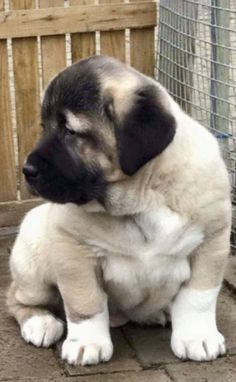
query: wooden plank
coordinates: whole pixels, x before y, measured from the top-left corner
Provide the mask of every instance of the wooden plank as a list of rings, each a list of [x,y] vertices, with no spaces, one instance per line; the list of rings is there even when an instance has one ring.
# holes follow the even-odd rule
[[[95,54],[96,52],[96,47],[95,32],[88,32],[84,33],[75,33],[71,34],[71,44],[72,58],[72,62],[75,62],[79,60]],[[94,0],[71,0],[71,4],[72,6],[81,5],[87,5],[94,4]]]
[[[155,51],[154,47],[155,35],[154,36],[155,31],[153,26],[146,28],[140,29],[134,28],[130,30],[130,62],[133,67],[145,74],[149,76],[154,76],[155,58]],[[156,25],[156,18],[155,21],[153,25]],[[155,19],[156,17],[156,8],[155,10]],[[129,0],[132,2],[134,0]],[[136,0],[134,1],[140,1]]]
[[[22,201],[8,202],[4,203],[0,203],[0,228],[4,227],[17,226],[22,220],[22,219],[27,212],[31,209],[44,202],[46,202],[41,199],[31,199],[33,200]]]
[[[92,32],[98,30],[102,31],[109,30],[119,30],[127,28],[140,28],[154,26],[156,25],[156,3],[148,1],[147,2],[124,4],[113,4],[78,6],[64,8],[60,7],[44,9],[4,12],[0,13],[0,39],[9,38],[27,37],[32,36],[43,36],[70,33],[83,32]],[[25,0],[27,4],[31,0]],[[148,45],[146,39],[144,45]],[[21,0],[15,0],[16,3]]]
[[[72,34],[71,39],[72,61],[73,63],[81,59],[95,54],[96,53],[95,34],[94,32],[88,32],[86,33],[80,33]]]
[[[66,67],[66,54],[65,35],[61,35],[57,36],[51,36],[41,37],[41,50],[42,58],[43,80],[43,87],[45,88],[48,84],[51,79],[61,70]],[[39,7],[42,8],[64,6],[64,0],[39,0]]]
[[[140,30],[136,29],[132,29],[130,33],[130,62],[133,67],[143,73],[149,76],[153,77],[154,75],[155,60],[154,39],[154,28],[146,28]]]
[[[1,185],[0,190],[0,201],[2,202],[16,199],[16,175],[14,155],[13,137],[11,121],[10,96],[8,78],[9,74],[8,69],[7,46],[7,40],[1,40],[0,43],[0,111],[0,143],[1,141],[0,150],[0,181]],[[0,11],[4,11],[4,1],[0,0]]]
[[[101,53],[104,54],[116,57],[118,59],[124,62],[125,60],[125,30],[120,30],[116,31],[109,31],[101,32],[100,35],[100,43]],[[107,3],[118,4],[122,2],[119,0],[100,0],[100,3]]]
[[[12,41],[13,55],[13,62],[15,86],[16,113],[19,156],[19,163],[20,169],[19,173],[20,179],[20,185],[21,199],[32,198],[31,194],[28,192],[21,169],[27,155],[32,149],[39,135],[39,95],[38,60],[38,54],[37,39],[33,37],[26,38],[14,39]],[[15,0],[11,2],[14,9],[19,8],[29,8],[35,6],[30,0]]]

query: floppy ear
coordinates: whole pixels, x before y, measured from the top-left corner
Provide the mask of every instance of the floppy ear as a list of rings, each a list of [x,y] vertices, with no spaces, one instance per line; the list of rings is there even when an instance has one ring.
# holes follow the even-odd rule
[[[175,134],[175,118],[162,107],[158,101],[155,86],[148,86],[141,89],[135,93],[134,101],[131,110],[127,112],[122,122],[117,127],[117,135],[119,158],[120,164],[122,171],[128,175],[134,174],[139,168],[159,154],[168,146],[173,139]]]

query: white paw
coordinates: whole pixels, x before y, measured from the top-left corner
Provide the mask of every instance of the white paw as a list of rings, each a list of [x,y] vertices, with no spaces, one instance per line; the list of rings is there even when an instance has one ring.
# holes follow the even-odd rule
[[[109,361],[112,356],[113,352],[113,346],[110,340],[102,342],[87,343],[74,339],[66,339],[63,344],[62,349],[62,359],[67,361],[69,364],[90,365],[94,365],[100,362],[104,362]]]
[[[109,320],[107,304],[106,303],[102,312],[95,315],[90,318],[77,323],[72,322],[68,319],[67,321],[68,335],[62,346],[62,358],[71,364],[92,365],[107,361],[112,357],[113,351],[113,347],[110,336],[109,327]]]
[[[208,361],[216,359],[219,355],[223,355],[226,351],[224,338],[217,329],[215,313],[216,307],[216,302],[220,287],[220,286],[206,290],[197,290],[186,287],[182,288],[176,298],[172,306],[171,312],[172,316],[172,325],[173,331],[171,339],[171,346],[173,351],[176,356],[182,359],[189,359],[197,361]]]
[[[42,346],[43,347],[48,347],[60,339],[63,333],[64,329],[64,325],[62,321],[49,314],[48,315],[34,316],[30,318],[24,322],[21,328],[21,334],[25,341],[34,345],[38,347]]]
[[[201,334],[199,334],[196,329],[195,333],[173,333],[171,340],[171,347],[174,353],[178,358],[183,359],[190,359],[196,361],[208,361],[216,359],[219,355],[223,355],[226,351],[225,344],[225,340],[223,336],[216,330],[206,332]]]

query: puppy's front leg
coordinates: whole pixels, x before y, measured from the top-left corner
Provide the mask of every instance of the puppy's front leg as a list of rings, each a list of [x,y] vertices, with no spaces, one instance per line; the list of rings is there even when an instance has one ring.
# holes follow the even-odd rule
[[[58,263],[57,268],[58,286],[64,303],[67,321],[67,337],[62,346],[62,358],[71,364],[90,365],[109,360],[112,356],[113,350],[109,329],[109,317],[107,303],[107,298],[99,283],[97,273],[97,260],[88,256],[92,256],[84,247],[72,244],[68,245],[62,244],[60,250],[66,253],[67,261]]]
[[[224,229],[221,233],[217,232],[216,236],[209,239],[197,250],[193,257],[191,278],[188,285],[182,287],[173,304],[171,311],[173,333],[172,331],[171,346],[173,351],[177,357],[184,359],[188,358],[197,361],[203,361],[212,360],[225,353],[225,342],[224,338],[217,328],[216,321],[216,306],[217,298],[222,282],[224,269],[229,251],[229,229]]]

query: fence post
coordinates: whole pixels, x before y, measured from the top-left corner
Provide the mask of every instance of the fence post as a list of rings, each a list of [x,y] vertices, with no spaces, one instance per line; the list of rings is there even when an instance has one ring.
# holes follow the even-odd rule
[[[230,36],[229,32],[230,20],[230,13],[223,8],[230,8],[230,0],[211,0],[212,9],[211,14],[211,62],[211,111],[210,126],[215,135],[218,137],[226,163],[230,168],[229,147],[228,143],[229,133],[229,116],[230,112],[229,97],[229,73],[230,51]]]
[[[21,170],[25,159],[27,155],[31,150],[39,136],[39,123],[40,101],[40,90],[38,66],[38,50],[37,37],[27,37],[25,38],[16,38],[12,39],[13,59],[14,80],[15,88],[16,115],[17,127],[17,133],[19,152],[19,171],[20,191],[21,199],[28,199],[33,197],[28,190]],[[35,8],[35,2],[32,0],[12,0],[10,3],[12,10],[29,9]]]
[[[175,99],[185,111],[191,114],[191,107],[193,84],[194,65],[195,41],[197,25],[198,9],[198,5],[196,0],[196,3],[185,0],[174,1],[172,0],[160,0],[159,42],[159,47],[158,52],[159,56],[158,79],[168,90]]]
[[[65,35],[56,35],[54,36],[44,36],[40,38],[41,42],[42,71],[43,79],[43,88],[45,89],[51,79],[60,71],[65,68],[66,64]],[[64,0],[39,0],[39,7],[44,8],[55,7],[64,5]]]
[[[155,32],[154,26],[150,28],[134,29],[130,29],[130,62],[131,66],[149,76],[153,77],[154,75],[155,64],[154,43],[154,30]],[[130,2],[136,1],[140,2],[140,0],[130,0]]]
[[[17,192],[16,189],[16,173],[14,155],[13,136],[11,122],[10,96],[9,87],[9,74],[7,50],[7,40],[2,39],[4,40],[0,40],[0,111],[0,166],[1,182],[0,193],[0,202],[15,200]],[[4,11],[4,0],[0,0],[0,11]]]
[[[73,63],[96,53],[96,36],[95,32],[88,32],[84,33],[71,33],[71,43],[72,63]],[[71,6],[80,5],[92,5],[96,2],[93,0],[71,0],[70,3]]]
[[[105,54],[110,55],[124,62],[125,60],[125,30],[119,30],[115,31],[110,31],[100,32],[100,42],[101,54]],[[107,3],[120,3],[123,1],[119,0],[100,0],[99,2],[100,4]]]

